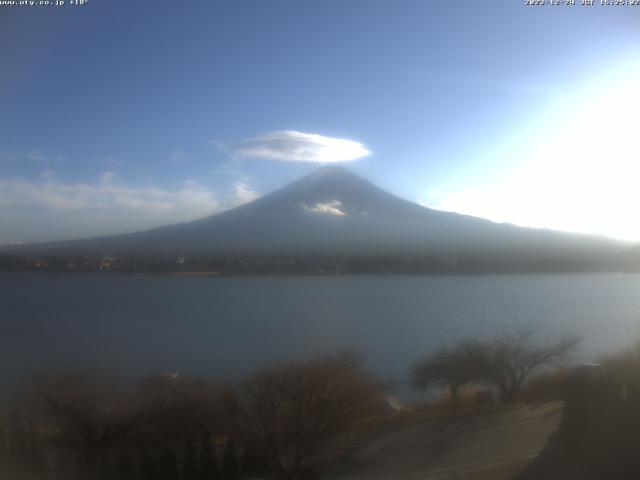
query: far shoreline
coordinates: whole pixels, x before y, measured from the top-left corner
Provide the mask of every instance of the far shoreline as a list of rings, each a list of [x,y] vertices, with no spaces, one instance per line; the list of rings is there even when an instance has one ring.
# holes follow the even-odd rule
[[[319,272],[315,271],[295,272],[238,272],[196,271],[126,271],[62,270],[31,269],[5,270],[0,269],[0,274],[17,273],[69,274],[115,276],[113,275],[129,276],[169,277],[178,278],[237,278],[294,277],[397,277],[453,277],[514,276],[563,275],[567,276],[578,275],[639,275],[640,271],[605,271],[601,270],[585,271],[494,271],[458,272],[454,271],[446,272],[391,272],[387,271],[373,272]]]

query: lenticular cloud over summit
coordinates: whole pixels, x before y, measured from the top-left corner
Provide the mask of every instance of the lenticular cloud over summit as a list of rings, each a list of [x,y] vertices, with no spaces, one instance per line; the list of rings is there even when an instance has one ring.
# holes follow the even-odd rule
[[[290,130],[270,132],[260,136],[242,141],[236,151],[241,157],[285,161],[321,163],[333,163],[350,161],[365,157],[372,153],[361,143],[351,140],[325,136],[314,133],[308,133]]]

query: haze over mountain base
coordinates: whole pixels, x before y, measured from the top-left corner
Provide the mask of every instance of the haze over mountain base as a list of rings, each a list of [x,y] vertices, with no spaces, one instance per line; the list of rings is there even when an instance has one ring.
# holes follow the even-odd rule
[[[6,247],[0,251],[0,266],[5,269],[42,268],[70,270],[173,271],[214,271],[222,273],[359,273],[459,273],[553,271],[601,271],[636,270],[640,264],[636,251],[628,244],[605,238],[499,224],[484,219],[430,209],[394,196],[341,167],[324,167],[297,181],[247,204],[200,220],[122,235],[79,240]]]

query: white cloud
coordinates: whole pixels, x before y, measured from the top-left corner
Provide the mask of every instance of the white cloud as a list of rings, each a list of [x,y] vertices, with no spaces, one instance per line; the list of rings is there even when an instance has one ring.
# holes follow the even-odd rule
[[[26,158],[33,161],[40,162],[46,162],[47,160],[39,151],[35,150],[33,150],[29,154],[28,153]]]
[[[213,192],[194,181],[187,181],[181,188],[174,190],[150,187],[132,187],[115,183],[113,173],[105,172],[96,183],[64,183],[47,176],[42,181],[32,181],[21,179],[0,179],[0,229],[8,242],[20,240],[37,241],[61,238],[71,238],[131,231],[201,218],[219,211],[221,206]]]
[[[302,205],[306,210],[310,212],[328,215],[339,216],[344,216],[347,214],[339,208],[343,205],[339,200],[335,200],[330,202],[324,203],[317,203],[311,207],[305,204]]]
[[[242,181],[238,181],[233,184],[234,194],[231,202],[232,206],[238,206],[252,201],[259,197],[259,194],[253,190],[251,188],[247,183]]]
[[[285,161],[323,163],[334,163],[355,160],[372,154],[362,143],[356,141],[325,136],[314,133],[307,133],[289,130],[271,132],[257,137],[245,140],[238,145],[235,151],[240,157]]]
[[[116,176],[117,175],[113,172],[106,172],[101,175],[100,180],[102,184],[106,184],[111,182]]]
[[[185,152],[181,151],[183,150],[175,149],[170,156],[170,160],[173,162],[180,163],[187,161],[189,157]]]
[[[100,183],[90,184],[86,183],[66,184],[49,180],[41,183],[19,180],[0,180],[0,206],[35,206],[55,210],[78,210],[112,208],[139,209],[150,215],[188,210],[197,217],[200,213],[208,213],[217,208],[218,204],[212,192],[193,182],[187,182],[182,189],[175,191],[146,187],[131,187],[115,185],[111,182],[113,175],[110,171],[102,175]]]

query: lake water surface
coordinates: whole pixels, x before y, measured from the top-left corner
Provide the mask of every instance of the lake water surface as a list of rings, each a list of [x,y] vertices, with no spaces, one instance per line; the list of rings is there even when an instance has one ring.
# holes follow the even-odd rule
[[[174,372],[235,378],[259,366],[279,360],[330,353],[337,348],[351,348],[367,354],[367,365],[386,378],[403,379],[413,361],[446,342],[469,337],[483,337],[513,329],[516,325],[537,325],[545,335],[569,333],[582,335],[585,339],[575,357],[579,361],[594,361],[599,354],[632,344],[640,335],[640,275],[609,274],[585,275],[418,276],[243,277],[221,278],[185,278],[143,275],[0,273],[0,375],[10,383],[27,373],[72,365],[103,368],[131,378],[157,372]]]

